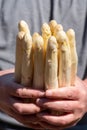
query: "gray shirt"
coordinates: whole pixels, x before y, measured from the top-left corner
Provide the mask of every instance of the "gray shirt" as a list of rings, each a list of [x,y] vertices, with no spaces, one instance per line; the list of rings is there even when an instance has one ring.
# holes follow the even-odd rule
[[[75,30],[76,36],[76,42],[78,57],[78,76],[83,79],[87,77],[87,0],[0,0],[0,69],[6,69],[14,67],[15,59],[15,51],[16,35],[18,31],[17,29],[17,25],[19,21],[23,19],[24,20],[27,22],[31,31],[31,34],[36,31],[36,32],[40,32],[40,28],[43,22],[49,22],[49,20],[54,19],[59,23],[63,25],[65,31],[66,31],[70,28],[72,28]],[[83,119],[81,122],[85,123],[87,122],[87,118],[85,118],[83,122]],[[2,120],[5,119],[1,113],[0,119]],[[10,117],[8,118],[7,116],[6,121],[8,120],[10,123]],[[12,122],[15,122],[13,119]]]

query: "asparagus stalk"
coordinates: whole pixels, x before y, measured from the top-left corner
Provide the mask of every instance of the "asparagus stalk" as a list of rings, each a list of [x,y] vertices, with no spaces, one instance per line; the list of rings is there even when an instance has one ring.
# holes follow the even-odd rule
[[[18,27],[19,31],[24,31],[22,32],[29,33],[30,35],[30,31],[28,26],[26,22],[22,20],[18,23]]]
[[[49,23],[50,28],[52,36],[54,33],[55,27],[57,24],[58,23],[54,20],[51,20]]]
[[[23,38],[25,34],[25,33],[29,33],[30,35],[30,29],[29,31],[28,26],[26,22],[22,20],[18,23],[18,26],[19,32],[16,38],[16,55],[15,68],[15,81],[18,83],[22,82],[21,81],[21,76],[22,66],[22,62],[23,50],[22,46],[23,42]]]
[[[75,33],[73,29],[69,29],[67,32],[67,35],[69,40],[71,55],[71,85],[74,86],[75,84],[75,80],[77,72],[78,60],[76,49],[76,42],[75,37]]]
[[[23,51],[22,66],[22,71],[21,84],[25,86],[31,86],[32,85],[33,71],[33,55],[32,42],[32,38],[30,34],[29,33],[25,33],[23,40],[24,41],[23,46]]]
[[[54,36],[51,36],[48,41],[47,50],[46,54],[46,58],[45,73],[45,88],[48,89],[53,89],[58,88],[58,79],[57,75],[58,69],[58,57],[57,59],[58,55],[58,49],[57,51],[58,45],[56,39]]]
[[[63,30],[63,26],[61,24],[57,24],[54,29],[53,35],[56,37],[58,34],[57,33],[62,30]]]
[[[49,25],[46,23],[45,22],[42,26],[41,31],[42,31],[42,35],[44,42],[44,48],[46,52],[48,40],[51,35],[51,31]]]
[[[35,32],[32,36],[33,47],[34,49],[34,43],[35,43],[37,38],[39,35],[39,33]]]
[[[33,41],[34,43],[34,70],[33,83],[33,87],[36,89],[42,89],[43,91],[44,87],[44,42],[42,36],[38,35],[37,35]]]
[[[59,43],[59,48],[60,46],[59,51],[59,87],[66,87],[70,86],[71,71],[71,59],[70,48],[68,38],[66,34],[62,29],[61,31],[59,31],[56,38],[57,38],[57,42]]]
[[[35,32],[32,37],[33,43],[35,43],[36,39],[39,35],[39,33]]]
[[[16,38],[16,55],[15,68],[15,81],[18,83],[22,82],[21,81],[21,74],[22,64],[23,50],[22,46],[23,42],[23,38],[25,33],[22,31],[20,32],[19,32]]]

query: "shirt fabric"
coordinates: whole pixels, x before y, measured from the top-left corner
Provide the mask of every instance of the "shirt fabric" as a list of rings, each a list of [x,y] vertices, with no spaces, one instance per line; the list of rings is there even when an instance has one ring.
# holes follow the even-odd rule
[[[49,23],[48,22],[52,19],[55,19],[57,22],[58,23],[63,25],[64,31],[66,31],[70,28],[72,28],[75,30],[76,38],[76,45],[78,57],[78,71],[77,75],[82,79],[86,78],[87,76],[87,0],[0,0],[0,68],[1,70],[10,68],[14,67],[15,59],[15,54],[16,36],[18,31],[17,27],[20,20],[25,20],[28,24],[32,35],[35,32],[41,32],[41,25],[45,22]],[[8,116],[1,113],[0,118],[1,121],[7,122],[12,124],[21,125],[16,121]],[[87,116],[85,116],[79,123],[79,125],[87,124]],[[5,115],[5,119],[4,117]]]

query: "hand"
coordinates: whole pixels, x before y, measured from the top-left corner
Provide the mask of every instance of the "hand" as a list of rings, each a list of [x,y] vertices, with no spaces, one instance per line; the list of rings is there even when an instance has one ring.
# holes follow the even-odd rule
[[[60,112],[64,115],[56,116],[52,114],[50,116],[49,112],[42,112],[41,114],[41,112],[37,114],[37,118],[38,117],[43,121],[40,124],[45,128],[51,129],[54,130],[58,129],[58,130],[70,127],[76,125],[77,123],[83,116],[87,111],[87,88],[84,84],[83,81],[78,78],[76,80],[75,86],[69,87],[60,88],[56,90],[47,90],[45,96],[46,94],[46,98],[43,98],[37,99],[37,104],[41,107],[46,108],[44,109],[49,109],[51,111],[56,111],[60,113]]]
[[[9,115],[14,118],[21,123],[22,123],[27,126],[32,128],[36,128],[38,127],[38,129],[41,128],[39,124],[37,127],[37,124],[35,124],[39,122],[39,120],[36,116],[36,113],[39,112],[40,112],[40,107],[35,104],[36,103],[29,103],[24,101],[28,100],[27,101],[31,100],[29,99],[30,97],[32,101],[35,98],[43,97],[44,96],[44,92],[37,90],[30,89],[20,85],[20,84],[15,83],[14,80],[14,70],[12,69],[13,70],[0,71],[0,108],[1,110]],[[34,124],[31,123],[33,122]]]

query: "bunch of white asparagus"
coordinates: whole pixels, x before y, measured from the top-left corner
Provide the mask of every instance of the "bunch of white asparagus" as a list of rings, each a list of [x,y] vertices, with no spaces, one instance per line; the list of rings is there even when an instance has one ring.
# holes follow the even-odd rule
[[[35,89],[47,90],[48,89],[56,89],[60,87],[64,87],[73,86],[75,85],[75,81],[77,70],[78,59],[76,50],[76,46],[75,33],[73,29],[70,29],[66,32],[64,32],[62,25],[57,23],[55,20],[52,20],[48,23],[50,24],[44,23],[41,28],[42,33],[40,36],[40,34],[36,32],[31,36],[29,28],[26,22],[22,20],[23,21],[20,21],[18,25],[19,31],[17,35],[16,42],[16,53],[15,72],[15,81],[27,87],[31,87]]]

